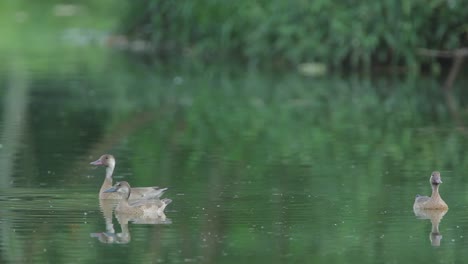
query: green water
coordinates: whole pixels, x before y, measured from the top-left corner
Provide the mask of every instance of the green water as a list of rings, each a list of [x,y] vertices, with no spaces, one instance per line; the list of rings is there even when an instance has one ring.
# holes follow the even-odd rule
[[[149,66],[133,56],[95,43],[70,42],[42,42],[29,49],[4,42],[0,49],[7,50],[0,66],[0,263],[239,263],[463,263],[467,256],[468,205],[466,171],[468,167],[465,100],[462,94],[458,94],[459,110],[451,112],[440,89],[440,81],[426,77],[333,75],[314,78],[302,76],[295,68],[284,72],[261,71],[228,65],[202,65],[191,61],[159,63]],[[103,153],[111,153],[118,159],[114,180],[127,180],[134,186],[169,186],[165,196],[174,200],[166,209],[167,222],[152,224],[131,222],[123,225],[110,211],[100,207],[98,194],[105,170],[88,165]],[[430,195],[429,176],[433,170],[441,170],[443,182],[439,191],[451,209],[444,215],[429,215],[439,230],[435,233],[430,220],[415,216],[412,206],[416,194]],[[61,30],[42,27],[42,22],[37,24],[38,32],[49,32],[49,39],[62,39],[63,30],[76,25],[62,25]],[[24,33],[24,41],[32,36]],[[461,90],[461,80],[455,90]]]
[[[149,263],[166,262],[231,263],[242,261],[261,263],[297,263],[301,262],[338,263],[393,263],[434,261],[438,263],[464,262],[466,244],[465,231],[468,227],[465,170],[467,166],[465,132],[451,118],[433,81],[425,79],[412,80],[333,77],[318,79],[305,78],[295,73],[269,73],[230,69],[184,70],[151,68],[114,56],[100,73],[89,71],[57,76],[15,68],[3,75],[1,134],[2,190],[0,196],[1,220],[0,259],[2,263],[121,263],[134,262]],[[126,180],[135,186],[157,185],[171,188],[165,195],[173,200],[166,210],[168,224],[128,224],[126,237],[118,240],[122,227],[116,219],[102,213],[97,194],[104,177],[104,170],[88,164],[104,153],[113,153],[117,158],[115,180]],[[440,170],[444,181],[440,192],[451,208],[439,223],[440,246],[431,246],[431,221],[416,218],[412,209],[415,194],[430,194],[428,179],[432,170]],[[97,239],[98,232],[111,238]]]

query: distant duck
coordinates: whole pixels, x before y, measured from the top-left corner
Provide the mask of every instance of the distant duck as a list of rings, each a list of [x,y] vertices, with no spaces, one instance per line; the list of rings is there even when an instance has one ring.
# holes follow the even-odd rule
[[[164,213],[165,207],[173,201],[167,198],[159,200],[160,199],[148,200],[138,200],[129,204],[129,198],[134,189],[130,187],[129,182],[123,181],[117,183],[112,187],[104,191],[104,193],[117,193],[121,195],[121,199],[119,203],[116,208],[116,213],[130,215],[136,218],[143,217],[165,217]]]
[[[439,186],[442,182],[440,174],[440,172],[436,171],[434,171],[431,176],[430,179],[430,183],[432,187],[432,193],[431,197],[425,196],[416,195],[416,196],[413,208],[416,210],[417,209],[422,209],[443,210],[447,210],[448,208],[447,204],[444,202],[440,195],[438,190]]]
[[[116,193],[105,193],[105,190],[107,190],[113,186],[113,181],[112,177],[113,173],[116,163],[115,157],[109,154],[103,154],[99,159],[95,161],[90,163],[91,165],[102,166],[106,167],[106,173],[104,181],[100,189],[99,194],[99,199],[120,199],[120,196]],[[155,186],[151,187],[140,187],[132,188],[131,193],[130,199],[155,199],[160,197],[164,192],[168,188],[161,188]]]

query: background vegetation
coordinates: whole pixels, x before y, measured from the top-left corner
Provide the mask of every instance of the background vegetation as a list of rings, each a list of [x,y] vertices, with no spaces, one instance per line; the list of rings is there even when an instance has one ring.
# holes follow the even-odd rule
[[[417,66],[428,59],[418,56],[418,48],[450,50],[468,45],[468,11],[463,1],[430,0],[426,1],[397,1],[393,0],[377,1],[308,1],[304,0],[286,1],[251,1],[247,0],[231,1],[210,0],[190,1],[138,0],[131,3],[128,14],[121,24],[121,32],[136,38],[140,38],[150,41],[158,57],[188,56],[192,58],[208,60],[239,59],[249,64],[278,65],[293,65],[306,62],[318,62],[337,68],[348,66],[355,68],[367,68],[378,65],[393,66]]]
[[[35,2],[23,0],[0,1],[0,21],[3,30],[0,44],[0,263],[127,263],[131,262],[284,263],[316,261],[320,263],[404,263],[411,262],[462,263],[467,257],[468,220],[466,216],[468,179],[466,91],[462,82],[456,82],[452,90],[457,108],[449,107],[438,80],[415,74],[395,75],[333,74],[324,77],[300,75],[295,67],[259,71],[256,66],[300,66],[309,63],[339,69],[368,69],[377,66],[403,66],[415,69],[426,61],[417,55],[417,48],[455,49],[466,45],[466,8],[458,1],[399,2],[395,1],[330,3],[325,1],[105,1],[91,0],[67,3],[57,0]],[[170,187],[166,196],[174,200],[167,212],[172,225],[129,225],[132,240],[127,244],[103,244],[89,234],[107,231],[96,194],[104,171],[91,169],[89,162],[104,153],[112,153],[119,159],[115,180],[126,179],[136,186],[160,185]],[[434,169],[442,170],[444,181],[441,190],[450,210],[441,223],[442,245],[437,251],[429,246],[430,222],[417,220],[412,210],[414,194],[429,194],[427,178]],[[128,45],[140,48],[144,63],[133,54],[121,53]],[[116,232],[123,229],[113,218]]]

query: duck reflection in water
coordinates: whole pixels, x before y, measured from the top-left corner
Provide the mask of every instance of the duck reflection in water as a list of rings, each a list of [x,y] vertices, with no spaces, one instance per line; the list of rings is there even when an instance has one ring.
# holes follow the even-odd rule
[[[128,229],[128,225],[121,225],[121,233],[116,233],[114,228],[113,221],[113,210],[117,203],[115,200],[104,199],[100,199],[100,207],[104,217],[106,226],[106,232],[93,233],[89,234],[93,237],[97,238],[100,242],[105,243],[111,244],[115,243],[120,244],[124,244],[130,242],[130,234]]]
[[[91,233],[91,237],[94,237],[98,239],[101,243],[112,244],[126,244],[130,242],[131,238],[130,233],[128,229],[128,224],[121,224],[121,233],[99,232],[101,233]]]
[[[442,236],[439,230],[439,224],[444,215],[446,214],[448,210],[447,209],[443,210],[436,210],[418,209],[414,209],[414,212],[417,217],[421,219],[430,219],[432,225],[431,230],[429,237],[432,246],[440,246],[441,240],[442,240]]]
[[[440,174],[438,171],[434,171],[431,175],[430,179],[430,183],[432,188],[432,193],[430,197],[424,196],[416,195],[415,201],[413,206],[413,210],[416,216],[421,219],[430,219],[432,226],[430,234],[430,239],[432,246],[440,246],[442,236],[439,230],[439,225],[441,220],[448,210],[448,207],[441,197],[438,190],[439,186],[442,182]]]

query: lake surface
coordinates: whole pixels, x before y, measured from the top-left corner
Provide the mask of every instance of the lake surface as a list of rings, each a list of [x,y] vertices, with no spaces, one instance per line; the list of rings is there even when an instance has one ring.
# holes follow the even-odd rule
[[[303,76],[295,69],[285,72],[260,71],[227,65],[201,65],[189,61],[153,64],[149,66],[133,56],[97,45],[71,45],[66,41],[76,36],[74,31],[56,31],[57,39],[65,39],[56,50],[39,45],[33,53],[11,52],[0,65],[0,263],[240,263],[464,263],[468,256],[468,214],[467,141],[465,97],[457,91],[458,110],[454,111],[447,104],[438,80],[419,76],[349,76],[327,75],[315,78]],[[117,159],[114,181],[125,180],[136,186],[160,186],[169,188],[164,197],[174,200],[166,209],[166,220],[159,223],[121,223],[111,211],[99,205],[98,192],[104,178],[104,169],[88,165],[103,153],[112,153]],[[415,194],[430,195],[429,177],[433,170],[440,170],[442,177],[441,194],[451,209],[447,213],[416,216],[412,208]],[[455,91],[462,89],[460,80]]]
[[[436,88],[428,89],[433,81],[422,78],[415,81],[381,78],[374,80],[348,77],[306,78],[296,73],[271,73],[224,69],[208,69],[204,71],[148,68],[127,60],[114,58],[102,75],[91,72],[55,76],[24,69],[3,74],[1,134],[0,253],[1,263],[129,263],[189,262],[202,263],[233,263],[241,261],[252,263],[400,263],[415,262],[460,263],[466,256],[468,222],[465,172],[466,134],[461,125],[452,119]],[[173,200],[166,210],[167,222],[158,224],[129,223],[123,227],[116,218],[102,212],[97,194],[104,177],[104,170],[88,164],[104,153],[113,153],[118,160],[114,180],[127,180],[134,186],[160,185],[170,188],[165,195]],[[415,193],[430,195],[429,176],[434,169],[442,172],[441,194],[451,208],[446,215],[439,216],[439,234],[431,234],[431,220],[417,218],[412,209]]]

